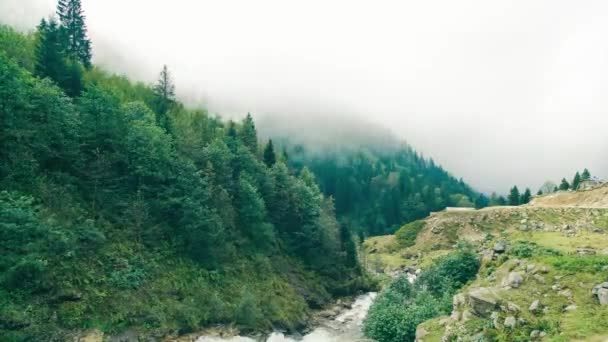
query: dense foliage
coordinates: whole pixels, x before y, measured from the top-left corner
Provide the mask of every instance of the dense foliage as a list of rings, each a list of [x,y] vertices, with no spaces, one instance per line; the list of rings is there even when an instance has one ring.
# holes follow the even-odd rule
[[[381,342],[395,342],[414,341],[416,328],[421,323],[432,318],[450,313],[452,306],[452,298],[455,293],[470,280],[474,279],[480,266],[480,262],[476,254],[467,246],[460,246],[458,250],[435,260],[432,265],[421,274],[414,284],[410,284],[406,277],[399,277],[388,286],[378,297],[372,306],[365,321],[364,331],[367,336]]]
[[[328,152],[308,152],[304,147],[295,145],[287,150],[289,163],[296,169],[307,167],[317,176],[322,190],[326,195],[334,197],[337,216],[364,235],[381,235],[395,232],[401,225],[426,217],[430,212],[443,210],[447,206],[462,207],[474,207],[479,195],[462,180],[456,179],[430,159],[423,158],[409,146],[384,146]],[[486,202],[479,202],[482,208]]]
[[[201,110],[188,110],[175,100],[170,75],[164,67],[157,87],[133,83],[88,65],[90,51],[83,28],[73,27],[72,45],[64,46],[66,23],[44,21],[33,36],[22,35],[6,27],[0,27],[0,329],[0,336],[9,341],[66,340],[70,331],[94,327],[113,333],[131,327],[159,336],[193,331],[211,323],[235,322],[244,328],[261,330],[273,327],[297,328],[303,324],[309,309],[324,305],[332,296],[350,294],[368,284],[359,266],[350,231],[336,221],[333,200],[323,195],[312,173],[305,168],[293,170],[277,157],[270,142],[261,152],[253,119],[248,115],[241,123],[223,122]],[[79,10],[63,11],[79,26]],[[61,1],[62,6],[75,6],[79,1]]]

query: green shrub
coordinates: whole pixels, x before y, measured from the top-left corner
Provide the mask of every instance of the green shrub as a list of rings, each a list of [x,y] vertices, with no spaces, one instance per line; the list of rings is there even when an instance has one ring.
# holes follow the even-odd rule
[[[542,247],[537,244],[533,242],[525,241],[515,241],[508,251],[509,254],[516,256],[520,258],[529,258],[535,255],[560,255],[559,251],[554,250],[549,248]]]
[[[450,312],[452,305],[452,297],[459,288],[476,276],[480,263],[475,253],[467,246],[461,246],[458,251],[449,254],[436,260],[417,280],[415,285],[410,284],[405,277],[396,278],[378,297],[372,306],[364,323],[364,331],[365,335],[380,342],[391,342],[414,341],[416,328],[421,323],[427,320]]]
[[[419,220],[407,224],[401,227],[395,234],[396,239],[400,247],[404,248],[412,246],[415,244],[415,241],[419,233],[425,226],[425,221]]]

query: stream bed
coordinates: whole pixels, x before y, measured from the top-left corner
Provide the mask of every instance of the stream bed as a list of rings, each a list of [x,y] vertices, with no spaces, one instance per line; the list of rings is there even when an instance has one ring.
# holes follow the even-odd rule
[[[358,296],[350,307],[343,310],[335,317],[320,320],[313,330],[302,336],[291,336],[278,332],[273,333],[264,339],[260,340],[245,336],[223,337],[201,336],[195,342],[257,342],[261,341],[270,342],[345,342],[362,341],[367,340],[363,337],[362,328],[364,319],[376,296],[375,291]]]

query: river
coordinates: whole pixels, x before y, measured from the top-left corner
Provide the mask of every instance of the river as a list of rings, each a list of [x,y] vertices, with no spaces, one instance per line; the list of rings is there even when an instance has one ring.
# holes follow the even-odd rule
[[[358,296],[350,308],[345,309],[333,318],[329,319],[321,320],[315,328],[310,332],[303,336],[287,336],[282,333],[277,332],[273,333],[262,341],[269,342],[350,342],[360,340],[366,340],[363,336],[362,329],[363,321],[376,296],[377,293],[371,292]],[[229,338],[205,336],[201,336],[195,342],[259,342],[259,340],[243,336],[237,336]]]

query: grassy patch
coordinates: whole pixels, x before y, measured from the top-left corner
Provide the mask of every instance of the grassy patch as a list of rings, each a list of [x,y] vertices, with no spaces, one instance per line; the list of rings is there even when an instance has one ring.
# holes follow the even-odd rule
[[[410,247],[414,245],[417,237],[419,233],[424,227],[426,223],[422,220],[418,220],[407,224],[400,228],[395,234],[395,238],[397,242],[399,247],[404,248]]]

